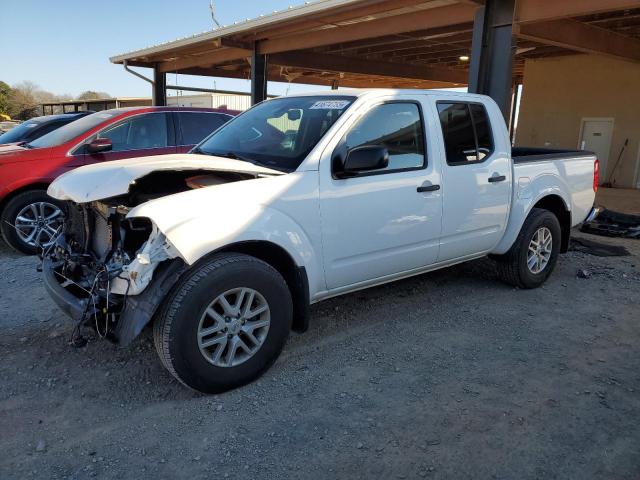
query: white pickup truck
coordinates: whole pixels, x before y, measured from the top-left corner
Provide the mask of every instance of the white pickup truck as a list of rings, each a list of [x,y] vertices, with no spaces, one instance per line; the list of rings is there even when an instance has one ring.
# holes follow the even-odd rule
[[[184,384],[203,392],[219,392],[247,383],[265,371],[279,355],[291,330],[305,331],[310,303],[488,255],[495,259],[499,277],[520,288],[537,288],[551,274],[559,254],[567,250],[571,228],[590,217],[598,182],[598,160],[589,152],[512,148],[501,113],[491,98],[470,94],[438,91],[364,90],[290,96],[264,101],[218,129],[189,154],[168,155],[109,162],[79,168],[58,178],[47,190],[53,198],[69,201],[64,231],[43,258],[45,285],[60,307],[78,322],[121,344],[128,344],[152,321],[157,350],[164,366]]]

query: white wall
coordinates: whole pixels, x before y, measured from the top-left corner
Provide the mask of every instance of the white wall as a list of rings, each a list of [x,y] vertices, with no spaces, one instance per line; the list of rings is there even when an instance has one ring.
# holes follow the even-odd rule
[[[250,95],[214,94],[204,93],[206,94],[185,95],[171,96],[167,97],[167,104],[170,106],[178,106],[204,108],[220,108],[225,107],[232,110],[238,110],[242,111],[250,108],[251,104]]]

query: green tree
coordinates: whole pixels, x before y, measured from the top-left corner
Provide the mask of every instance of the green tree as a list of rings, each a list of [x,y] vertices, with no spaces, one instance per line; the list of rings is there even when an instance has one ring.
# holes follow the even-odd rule
[[[9,100],[12,90],[10,86],[4,82],[0,80],[0,114],[8,114],[9,108]]]
[[[32,82],[24,81],[12,87],[8,102],[8,114],[13,118],[24,120],[34,117],[38,114],[38,101],[36,97],[39,87]]]
[[[109,94],[105,92],[103,92],[87,90],[79,95],[76,100],[94,100],[98,99],[111,98]]]

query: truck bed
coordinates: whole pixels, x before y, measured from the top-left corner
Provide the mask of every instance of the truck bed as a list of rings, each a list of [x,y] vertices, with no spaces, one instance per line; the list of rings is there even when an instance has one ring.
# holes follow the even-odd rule
[[[592,152],[584,150],[556,149],[532,147],[512,147],[512,156],[514,164],[520,163],[550,160],[559,160],[584,156],[588,157],[596,155]]]

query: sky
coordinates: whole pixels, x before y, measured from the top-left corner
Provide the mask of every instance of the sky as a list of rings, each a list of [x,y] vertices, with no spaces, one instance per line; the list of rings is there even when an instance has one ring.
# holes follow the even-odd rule
[[[11,85],[28,80],[53,93],[77,95],[87,90],[102,91],[120,97],[151,96],[149,84],[125,71],[121,65],[115,65],[108,62],[111,56],[209,30],[213,27],[209,9],[209,0],[112,0],[106,1],[82,0],[0,0],[0,44],[2,48],[0,67],[0,79]],[[223,25],[269,13],[303,3],[299,0],[215,0],[216,18]],[[182,75],[168,74],[167,83],[199,87],[250,91],[249,80],[206,78]],[[280,83],[269,83],[269,94],[280,94],[308,89],[318,89],[323,87],[290,86]],[[152,76],[149,69],[136,69],[147,76]]]

